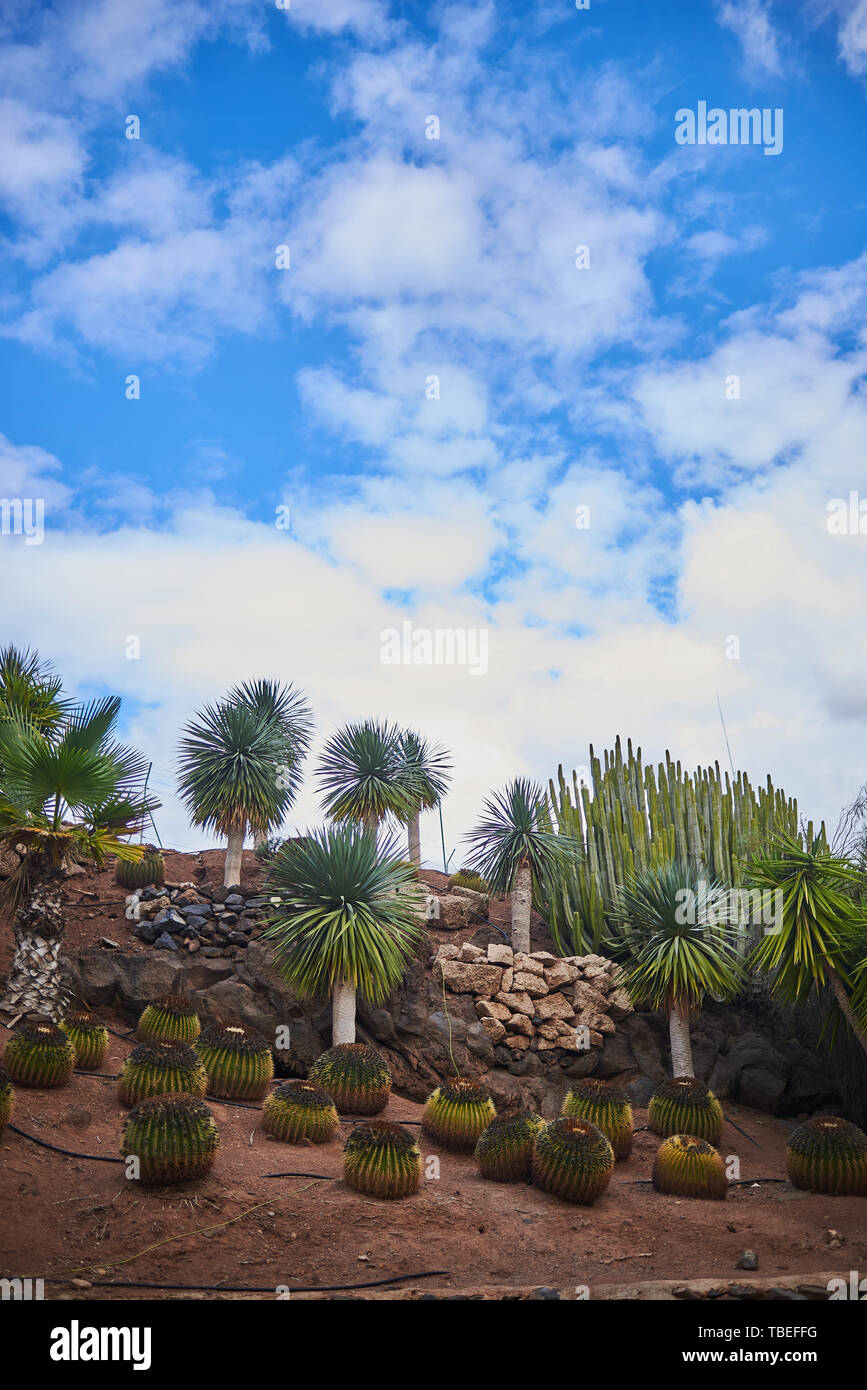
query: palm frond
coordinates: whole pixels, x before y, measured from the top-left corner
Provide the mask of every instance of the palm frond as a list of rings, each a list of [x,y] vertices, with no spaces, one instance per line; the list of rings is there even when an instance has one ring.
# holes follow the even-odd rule
[[[451,781],[452,761],[445,748],[438,744],[433,744],[413,730],[404,730],[399,738],[401,759],[411,784],[410,794],[415,805],[420,810],[430,810],[437,806],[446,792]]]
[[[320,756],[317,777],[325,814],[339,821],[365,822],[371,819],[381,821],[391,814],[404,822],[413,811],[412,784],[401,755],[400,732],[396,726],[371,720],[351,723],[338,730],[327,742]]]
[[[486,818],[465,837],[474,848],[467,866],[473,872],[479,873],[495,892],[506,893],[512,890],[518,870],[525,862],[529,864],[534,880],[541,878],[552,872],[563,859],[578,852],[578,843],[566,836],[555,834],[545,823],[546,800],[540,784],[518,777],[485,802]]]

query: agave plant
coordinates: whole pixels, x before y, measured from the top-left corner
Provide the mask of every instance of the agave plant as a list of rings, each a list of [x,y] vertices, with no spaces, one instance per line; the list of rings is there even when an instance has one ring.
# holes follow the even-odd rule
[[[476,850],[467,869],[480,875],[494,892],[511,893],[511,940],[515,950],[529,953],[531,908],[534,881],[553,874],[559,864],[577,851],[577,843],[566,836],[554,834],[545,824],[546,802],[541,786],[519,777],[485,803],[487,816],[467,837]]]
[[[690,1017],[699,1011],[707,993],[719,1000],[734,997],[743,985],[744,973],[738,953],[737,928],[727,920],[728,893],[717,883],[698,880],[687,866],[671,862],[636,873],[617,894],[614,917],[622,923],[621,945],[629,959],[626,984],[634,1002],[643,1002],[668,1014],[674,1077],[694,1075],[690,1037]]]
[[[419,823],[421,811],[434,809],[444,796],[450,781],[451,763],[445,749],[438,745],[432,745],[418,733],[408,730],[400,735],[399,744],[403,765],[412,787],[411,795],[411,809],[407,821],[409,860],[419,869],[421,865],[421,856]]]
[[[0,1012],[10,1023],[28,1012],[59,1019],[65,1003],[60,986],[59,957],[64,927],[63,898],[66,869],[83,863],[101,869],[110,855],[135,861],[143,851],[129,841],[158,803],[144,796],[146,761],[137,753],[117,743],[114,735],[121,700],[107,697],[84,705],[65,706],[59,715],[37,724],[18,711],[0,719],[0,850],[14,849],[22,856],[19,868],[2,883],[4,904],[12,909],[16,949]]]
[[[222,701],[206,706],[184,730],[179,759],[179,793],[195,825],[216,831],[228,839],[223,881],[227,887],[240,882],[243,846],[248,830],[261,837],[280,825],[296,796],[300,782],[300,769],[309,744],[313,718],[301,691],[265,680],[234,687]]]
[[[301,998],[333,998],[332,1043],[354,1043],[356,994],[359,989],[374,1006],[382,1003],[397,986],[423,932],[419,914],[419,895],[409,891],[415,883],[412,868],[397,861],[393,844],[378,845],[375,837],[351,823],[329,826],[283,846],[270,866],[266,891],[277,900],[265,936],[271,940],[284,978]]]
[[[371,720],[342,727],[328,740],[321,754],[317,774],[325,814],[334,820],[356,822],[375,835],[381,821],[390,815],[405,823],[413,813],[418,792],[404,759],[399,728],[395,726]]]

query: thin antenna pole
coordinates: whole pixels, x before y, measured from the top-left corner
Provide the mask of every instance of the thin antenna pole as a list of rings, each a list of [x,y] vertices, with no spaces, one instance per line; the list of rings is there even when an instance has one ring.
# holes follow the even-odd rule
[[[448,875],[448,861],[446,855],[441,801],[437,803],[438,808],[441,836],[442,851],[444,867],[443,872]]]
[[[727,734],[725,722],[718,692],[715,692],[726,746],[728,752],[733,782],[735,778],[735,771],[731,751]]]

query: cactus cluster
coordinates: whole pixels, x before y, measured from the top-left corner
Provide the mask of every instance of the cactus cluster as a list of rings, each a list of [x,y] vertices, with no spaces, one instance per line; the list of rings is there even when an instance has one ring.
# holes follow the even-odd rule
[[[612,1146],[599,1128],[589,1120],[573,1116],[564,1116],[549,1123],[538,1133],[532,1159],[532,1175],[534,1183],[542,1189],[570,1202],[590,1206],[604,1193],[609,1183],[615,1162]]]
[[[181,1041],[193,1044],[199,1037],[201,1026],[194,1004],[182,997],[173,995],[166,995],[156,1000],[145,1008],[138,1022],[136,1034],[139,1041]]]
[[[344,1179],[348,1186],[367,1195],[388,1198],[400,1198],[417,1192],[420,1185],[422,1165],[421,1153],[412,1136],[401,1125],[387,1121],[374,1119],[355,1125],[344,1147]]]
[[[9,1077],[4,1069],[0,1066],[0,1135],[10,1119],[13,1111],[14,1101],[14,1091]]]
[[[616,1161],[627,1158],[632,1151],[634,1122],[632,1108],[626,1091],[612,1083],[588,1076],[575,1082],[566,1097],[561,1112],[563,1116],[573,1116],[589,1120],[600,1128],[612,1147]]]
[[[496,1116],[496,1111],[489,1092],[482,1084],[467,1078],[457,1078],[436,1088],[426,1102],[422,1117],[422,1125],[425,1135],[448,1149],[456,1151],[473,1151],[482,1133]]]
[[[330,1095],[310,1081],[290,1080],[277,1087],[265,1101],[263,1108],[262,1125],[265,1132],[284,1142],[295,1144],[306,1143],[321,1144],[331,1142],[339,1131],[339,1120],[337,1110]]]
[[[75,1049],[61,1028],[52,1023],[46,1022],[25,1022],[17,1026],[7,1044],[3,1061],[6,1073],[12,1082],[25,1086],[52,1088],[66,1084],[72,1076],[76,1058]]]
[[[790,1136],[787,1147],[787,1173],[792,1183],[799,1188],[832,1195],[867,1196],[867,1135],[855,1125],[839,1117],[819,1115],[798,1126]]]
[[[471,870],[461,869],[449,877],[448,888],[463,887],[484,894],[489,892],[488,882],[479,874]]]
[[[211,1026],[204,1030],[197,1045],[197,1050],[207,1073],[209,1093],[216,1097],[238,1100],[261,1100],[266,1094],[274,1073],[273,1059],[269,1043],[258,1031],[241,1024]]]
[[[159,887],[163,885],[165,878],[165,866],[163,856],[155,846],[147,845],[143,856],[136,861],[116,860],[115,879],[118,885],[132,890],[153,885]]]
[[[728,1184],[723,1160],[713,1145],[701,1138],[691,1135],[675,1134],[666,1139],[659,1149],[654,1162],[652,1180],[655,1191],[675,1196],[725,1200]]]
[[[124,1106],[133,1106],[145,1098],[165,1094],[183,1093],[203,1097],[207,1086],[207,1074],[198,1055],[190,1045],[182,1042],[150,1042],[137,1045],[123,1062],[118,1081],[118,1098]]]
[[[321,1055],[310,1070],[309,1080],[323,1088],[332,1098],[339,1111],[347,1114],[374,1115],[380,1113],[388,1103],[392,1078],[385,1060],[375,1048],[364,1044],[338,1044]]]
[[[650,1099],[648,1109],[648,1121],[650,1129],[662,1137],[678,1134],[691,1135],[705,1140],[712,1145],[718,1144],[722,1136],[723,1113],[720,1103],[704,1083],[693,1077],[678,1077],[665,1080],[656,1087]]]
[[[123,1131],[121,1152],[125,1160],[135,1157],[139,1163],[138,1179],[146,1184],[176,1183],[201,1177],[209,1171],[214,1161],[219,1143],[219,1133],[211,1111],[201,1099],[185,1094],[156,1095],[140,1101],[130,1112]]]
[[[634,751],[629,739],[625,758],[618,737],[613,750],[604,750],[604,767],[590,746],[590,785],[573,772],[570,788],[560,766],[556,783],[550,782],[550,825],[582,843],[585,852],[560,866],[551,882],[543,886],[540,898],[559,955],[598,950],[615,924],[613,910],[619,890],[640,870],[674,860],[687,864],[695,876],[735,887],[741,886],[746,858],[777,832],[799,833],[798,803],[773,786],[770,778],[756,793],[745,773],[738,773],[733,782],[716,764],[688,773],[666,753],[666,762],[644,768],[640,748]],[[814,835],[812,822],[807,828],[808,843]]]
[[[475,1157],[481,1176],[487,1180],[503,1182],[517,1182],[530,1179],[532,1158],[537,1135],[544,1126],[542,1117],[532,1112],[526,1112],[521,1114],[496,1118],[484,1129],[475,1146]]]
[[[105,1061],[109,1043],[109,1035],[106,1027],[87,1010],[79,1010],[67,1014],[60,1025],[75,1050],[77,1068],[86,1071],[98,1071]]]

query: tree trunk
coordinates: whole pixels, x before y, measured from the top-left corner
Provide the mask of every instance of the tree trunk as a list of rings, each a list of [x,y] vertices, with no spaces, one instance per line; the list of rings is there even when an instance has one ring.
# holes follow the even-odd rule
[[[0,1018],[10,1027],[26,1014],[37,1014],[59,1021],[68,1001],[68,995],[61,987],[59,963],[64,929],[62,876],[56,869],[33,873],[27,898],[15,911],[13,926],[16,948],[0,1007]]]
[[[356,988],[341,978],[334,985],[332,1000],[332,1046],[355,1042],[356,1038],[355,1020],[356,1016]]]
[[[376,838],[378,829],[378,819],[376,815],[372,813],[362,818],[362,827],[366,832]]]
[[[829,964],[828,971],[831,988],[841,1012],[863,1051],[867,1054],[867,1033],[859,1021],[853,1010],[841,978],[836,970]]]
[[[512,894],[511,911],[511,943],[515,951],[530,953],[530,921],[532,890],[532,879],[530,864],[524,859],[517,871]]]
[[[246,825],[228,832],[224,872],[224,886],[238,885],[241,881],[242,861],[242,854],[246,829]]]
[[[410,817],[408,821],[408,843],[409,859],[419,870],[421,866],[420,831],[420,814],[417,809]]]
[[[689,1022],[687,1013],[674,1006],[670,1013],[669,1024],[672,1060],[672,1072],[674,1078],[694,1075]]]

